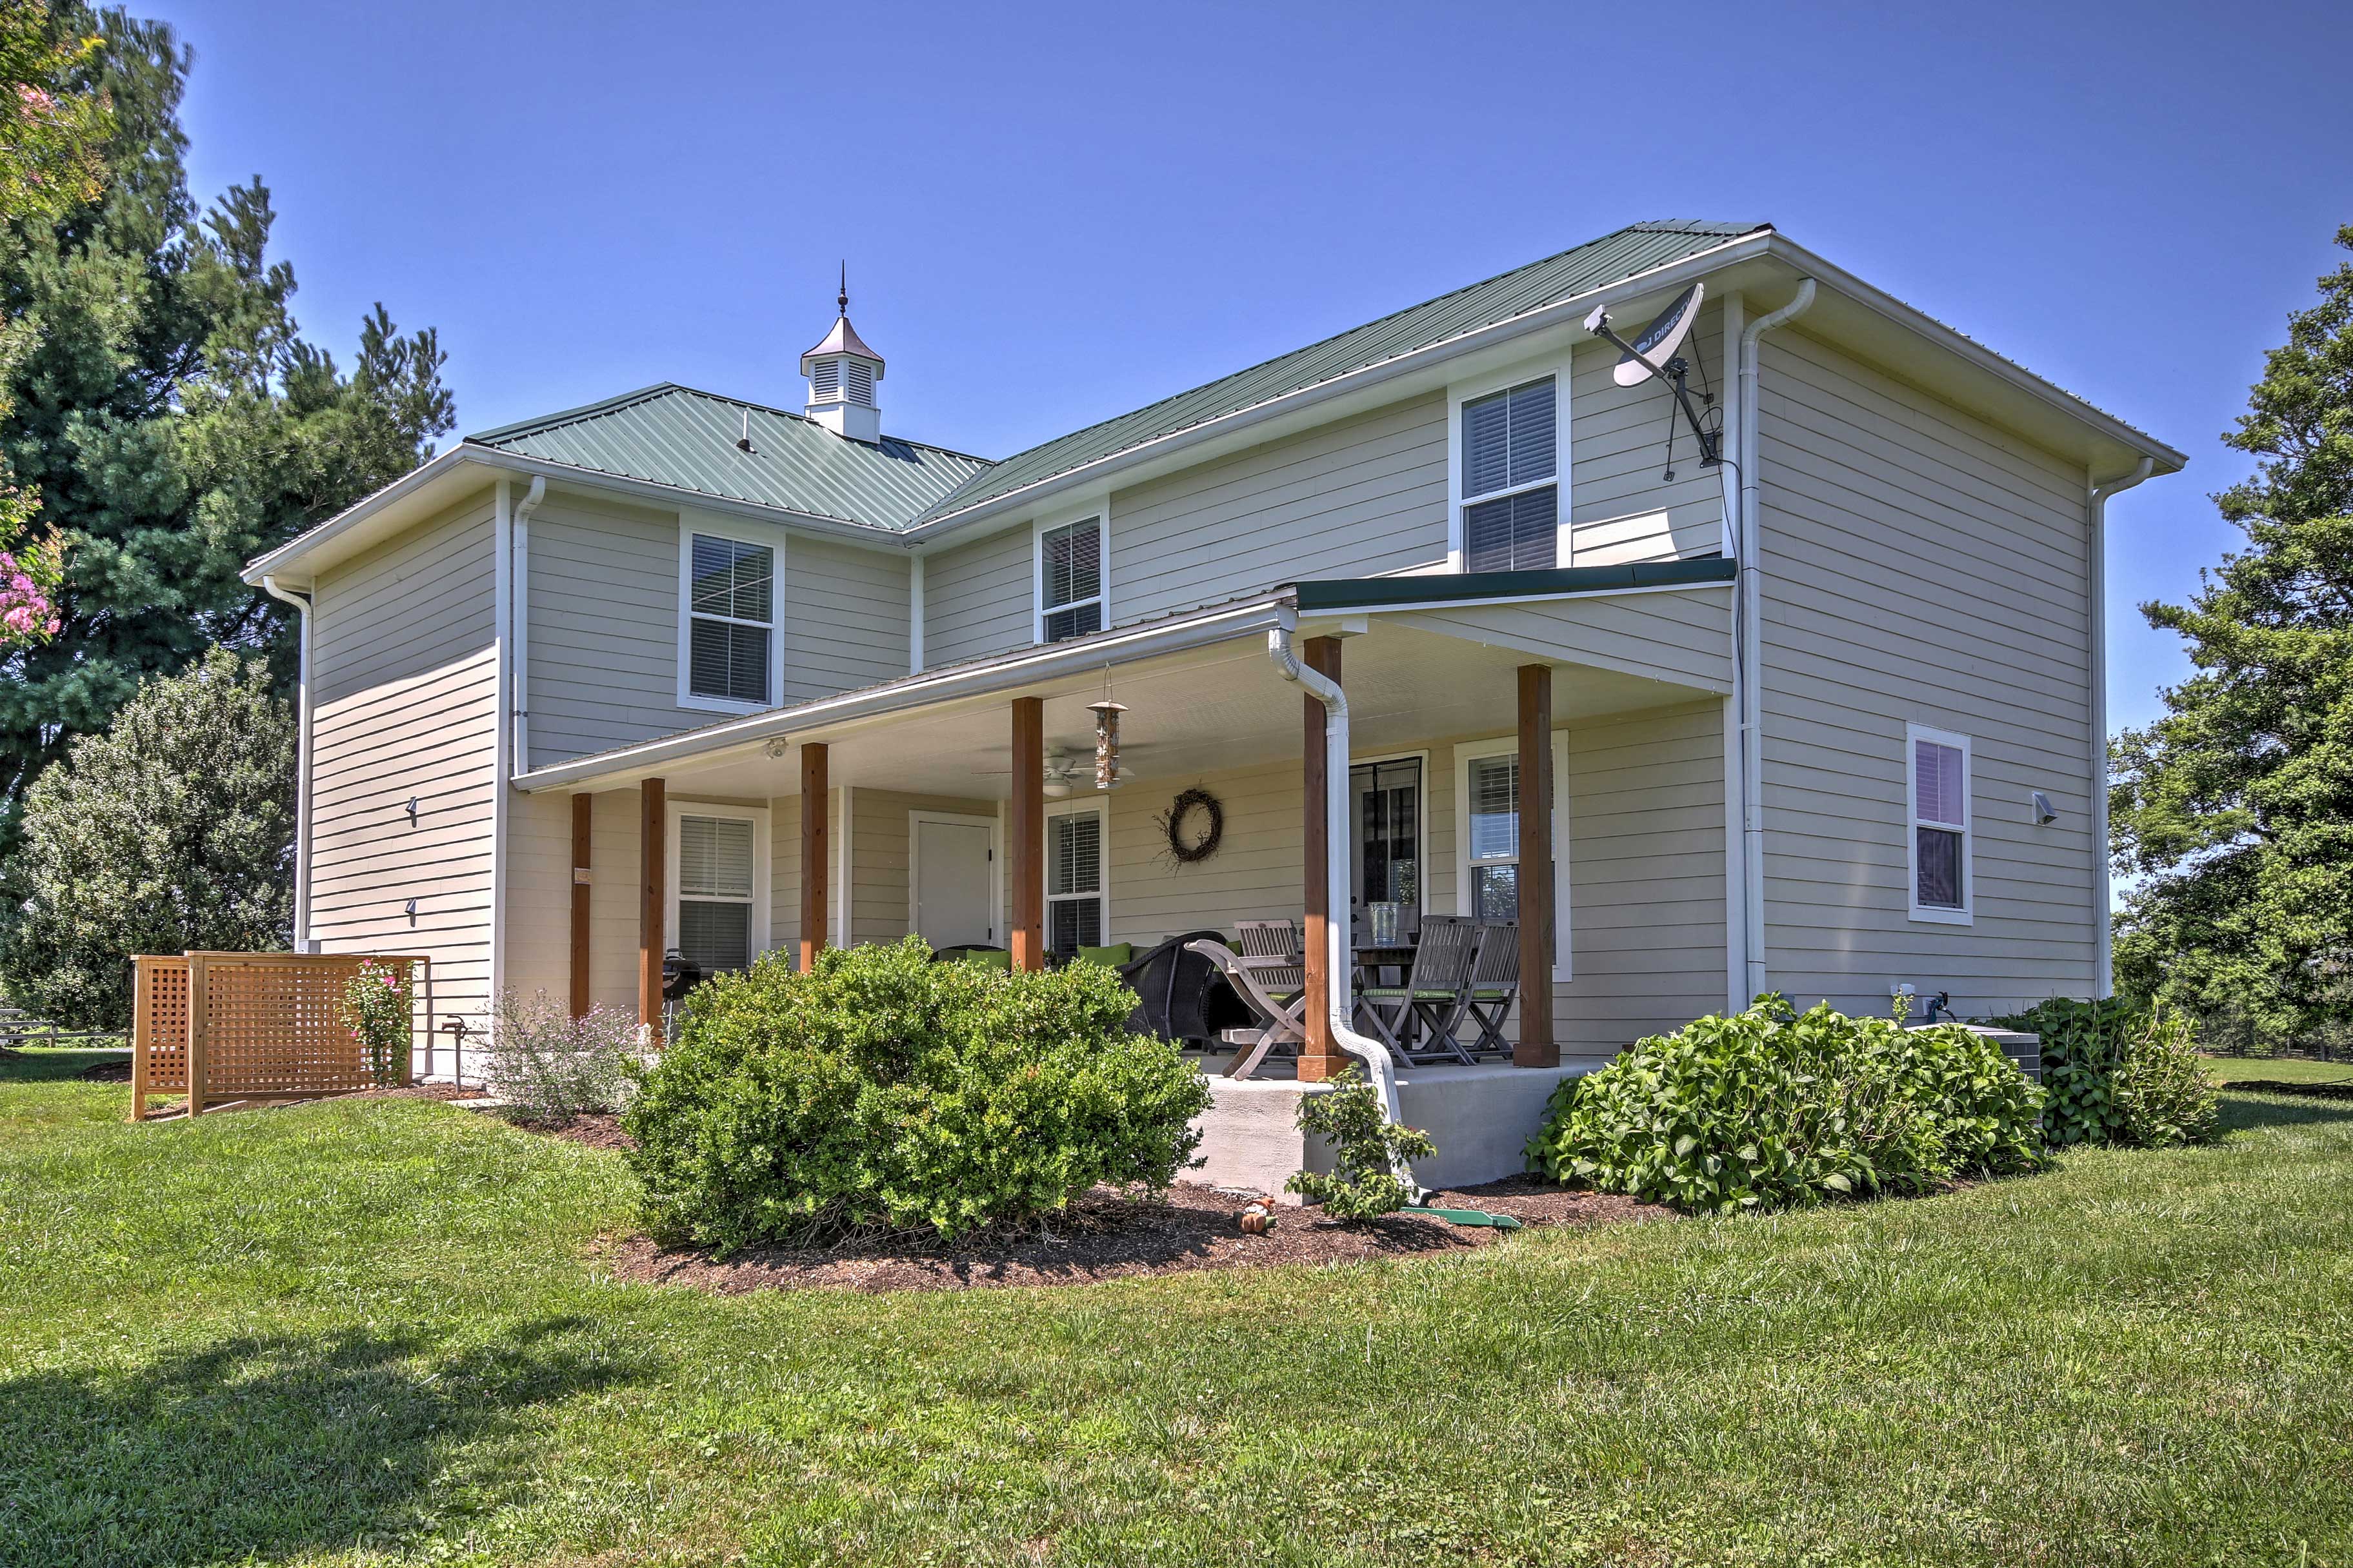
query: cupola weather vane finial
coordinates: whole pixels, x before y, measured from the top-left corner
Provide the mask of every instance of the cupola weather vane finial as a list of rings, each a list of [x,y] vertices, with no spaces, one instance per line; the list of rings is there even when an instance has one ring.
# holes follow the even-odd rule
[[[846,258],[841,261],[840,283],[838,297],[838,314],[846,317],[848,300],[846,277]]]

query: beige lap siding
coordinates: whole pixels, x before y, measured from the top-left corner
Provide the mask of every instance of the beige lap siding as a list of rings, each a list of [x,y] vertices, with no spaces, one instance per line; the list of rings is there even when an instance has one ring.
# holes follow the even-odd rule
[[[901,548],[869,549],[797,534],[789,542],[783,605],[784,700],[796,704],[906,676],[909,659],[910,561]]]
[[[1128,624],[1307,578],[1367,576],[1443,565],[1447,552],[1447,437],[1445,399],[1435,394],[1348,418],[1117,492],[1113,497],[1109,573],[1112,623]]]
[[[1034,638],[1034,575],[1031,530],[1026,525],[931,553],[925,560],[925,657],[928,668],[1031,645]]]
[[[1950,992],[1964,1013],[2001,1011],[2056,994],[2084,994],[2094,981],[2095,857],[2091,837],[2089,591],[2084,470],[1791,330],[1764,339],[1759,424],[1764,542],[1763,673],[1767,949],[1771,983],[1801,1004],[1821,999],[1876,1013],[1895,981]],[[1905,726],[1909,721],[1972,737],[1974,923],[1961,926],[1909,920]],[[2033,824],[2028,800],[2036,789],[2050,795],[2062,816],[2049,826]]]
[[[853,789],[853,941],[862,942],[897,942],[910,933],[910,812],[921,810],[997,820],[998,805],[993,800],[926,795],[877,789]],[[1008,945],[1000,920],[996,945]]]
[[[324,952],[395,952],[430,954],[435,1011],[480,1022],[490,981],[497,717],[491,506],[487,493],[328,572],[315,588],[313,636],[314,708],[310,936]],[[412,797],[419,806],[413,822],[405,806]]]

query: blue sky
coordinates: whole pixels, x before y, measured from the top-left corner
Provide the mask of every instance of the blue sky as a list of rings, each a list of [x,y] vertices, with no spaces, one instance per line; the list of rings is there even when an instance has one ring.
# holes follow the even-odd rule
[[[198,54],[185,115],[198,193],[259,173],[272,189],[307,330],[341,350],[377,299],[403,323],[440,329],[462,433],[667,379],[797,407],[797,355],[827,328],[839,258],[849,258],[855,321],[891,364],[882,399],[893,432],[997,457],[1646,216],[1758,219],[2191,455],[2190,469],[2112,503],[2110,711],[2117,723],[2145,721],[2185,662],[2132,606],[2184,593],[2233,540],[2205,498],[2247,468],[2219,439],[2316,276],[2340,258],[2328,237],[2353,216],[2353,101],[2340,71],[2353,49],[2353,11],[2339,5],[1683,7],[1646,9],[1577,5],[810,5],[148,1]]]

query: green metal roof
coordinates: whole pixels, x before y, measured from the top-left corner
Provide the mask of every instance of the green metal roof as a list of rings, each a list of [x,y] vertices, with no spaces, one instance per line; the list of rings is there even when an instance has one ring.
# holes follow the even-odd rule
[[[1380,608],[1454,601],[1544,597],[1583,593],[1730,584],[1736,579],[1736,563],[1723,557],[1554,569],[1301,581],[1294,585],[1297,609],[1303,613]]]
[[[879,445],[844,439],[804,416],[667,383],[575,409],[467,437],[464,443],[729,499],[896,531],[912,526],[928,506],[989,467],[986,459],[885,436]],[[750,452],[737,446],[748,428]]]
[[[1768,225],[1671,220],[1638,223],[1593,241],[1356,328],[1134,412],[1062,437],[973,473],[956,489],[933,503],[918,521],[933,521],[1122,451],[1635,276],[1769,228]]]

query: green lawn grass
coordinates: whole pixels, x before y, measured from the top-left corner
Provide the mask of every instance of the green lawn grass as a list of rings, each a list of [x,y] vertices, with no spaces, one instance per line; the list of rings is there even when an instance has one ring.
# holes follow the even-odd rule
[[[2353,1563],[2353,1105],[2234,1096],[2228,1142],[2199,1152],[2071,1153],[2053,1173],[1944,1195],[1786,1216],[1535,1233],[1472,1254],[1319,1269],[1207,1273],[1059,1290],[712,1296],[611,1282],[587,1254],[598,1233],[629,1226],[631,1183],[617,1159],[430,1102],[353,1101],[128,1127],[122,1088],[70,1081],[71,1056],[42,1053],[0,1069],[0,1563]]]
[[[2217,1083],[2223,1084],[2250,1080],[2264,1080],[2293,1083],[2334,1082],[2353,1083],[2353,1060],[2323,1061],[2299,1058],[2263,1058],[2218,1057],[2207,1058],[2208,1071]]]

